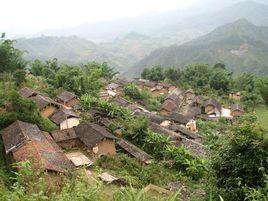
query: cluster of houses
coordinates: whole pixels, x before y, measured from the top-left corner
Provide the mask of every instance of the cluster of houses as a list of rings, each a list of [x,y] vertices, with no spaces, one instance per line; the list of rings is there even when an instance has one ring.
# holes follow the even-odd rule
[[[112,120],[109,116],[99,109],[93,108],[88,112],[94,117],[98,117],[100,120],[98,124],[86,122],[81,122],[79,115],[76,113],[74,108],[79,105],[79,98],[74,94],[65,90],[57,96],[54,100],[47,96],[32,89],[26,87],[19,91],[20,95],[35,102],[39,108],[42,116],[48,118],[58,126],[58,129],[50,133],[41,131],[36,125],[20,121],[17,121],[1,131],[5,152],[11,162],[17,162],[31,160],[35,169],[45,170],[53,175],[56,173],[64,173],[71,169],[82,166],[91,166],[96,158],[105,155],[115,155],[118,150],[122,151],[136,158],[141,162],[145,164],[151,163],[153,159],[149,154],[122,138],[122,128],[118,128],[113,134],[106,129]],[[215,118],[223,116],[227,118],[230,118],[242,115],[244,111],[237,103],[225,109],[219,102],[214,99],[204,100],[203,96],[196,96],[193,90],[189,90],[185,91],[166,83],[158,83],[140,79],[122,79],[107,85],[100,93],[100,98],[106,100],[112,101],[121,106],[129,108],[135,116],[147,116],[150,121],[149,127],[153,131],[161,135],[169,137],[170,141],[177,146],[184,145],[195,153],[201,155],[205,154],[205,149],[202,143],[202,138],[198,133],[195,122],[195,118]],[[134,83],[142,89],[149,90],[153,97],[162,96],[166,97],[158,113],[149,111],[142,107],[142,103],[133,103],[123,98],[123,86],[128,83]],[[236,93],[232,93],[229,97],[240,101],[240,94]]]
[[[134,145],[127,141],[117,137],[108,131],[105,126],[87,122],[80,122],[80,116],[73,111],[73,107],[79,104],[79,98],[72,93],[65,91],[59,94],[54,100],[32,89],[25,87],[18,92],[23,97],[33,100],[38,106],[43,117],[49,118],[53,122],[60,128],[50,133],[41,131],[38,126],[30,123],[24,122],[18,120],[6,128],[1,131],[5,152],[10,163],[25,161],[30,160],[35,170],[44,170],[51,174],[48,176],[56,176],[56,173],[66,173],[71,169],[82,166],[89,166],[93,163],[95,159],[103,155],[115,155],[118,147],[123,151],[146,164],[152,162],[152,157]],[[66,154],[63,150],[67,150]]]

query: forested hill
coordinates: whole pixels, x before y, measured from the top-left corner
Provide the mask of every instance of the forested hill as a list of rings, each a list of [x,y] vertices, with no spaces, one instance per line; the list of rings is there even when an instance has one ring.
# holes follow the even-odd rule
[[[157,49],[148,56],[133,67],[131,72],[134,74],[139,74],[144,68],[159,64],[165,66],[169,66],[173,65],[182,67],[190,63],[199,63],[199,62],[211,64],[221,62],[225,63],[229,69],[236,73],[243,72],[252,72],[257,74],[261,74],[263,73],[268,74],[268,60],[267,56],[268,50],[268,27],[255,26],[245,19],[241,19],[235,22],[225,25],[218,28],[206,35],[180,46],[175,45],[170,47]]]

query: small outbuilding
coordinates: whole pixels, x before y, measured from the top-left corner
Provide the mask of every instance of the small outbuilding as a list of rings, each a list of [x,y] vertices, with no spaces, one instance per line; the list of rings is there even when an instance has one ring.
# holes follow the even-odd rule
[[[204,109],[206,114],[209,115],[213,115],[217,117],[220,117],[222,108],[221,104],[216,100],[214,99],[210,99],[204,102]]]
[[[78,97],[73,93],[67,91],[63,91],[63,92],[59,94],[56,98],[57,102],[60,102],[58,103],[62,104],[67,107],[74,107],[74,106],[79,104],[79,102],[80,102]]]
[[[80,122],[79,117],[76,113],[71,110],[61,107],[58,111],[53,114],[50,118],[54,123],[60,126],[60,130],[62,130],[72,128],[75,126],[79,125]]]
[[[244,113],[244,109],[238,104],[234,104],[232,105],[231,106],[231,115],[234,117],[238,117],[243,115]]]
[[[75,132],[77,136],[80,140],[87,148],[89,152],[96,156],[107,155],[114,155],[116,154],[115,143],[116,137],[105,129],[105,128],[93,123],[81,123],[81,124],[75,127],[74,128]]]

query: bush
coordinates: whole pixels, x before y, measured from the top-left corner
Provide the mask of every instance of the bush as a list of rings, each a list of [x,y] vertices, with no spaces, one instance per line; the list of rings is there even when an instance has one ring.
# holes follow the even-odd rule
[[[218,193],[222,195],[224,199],[232,201],[233,200],[244,200],[246,196],[243,187],[258,189],[258,188],[262,188],[266,185],[264,176],[268,174],[268,139],[266,134],[260,127],[256,121],[256,116],[246,115],[239,120],[230,134],[228,134],[219,147],[214,152],[212,159],[212,166],[216,174],[217,181]]]

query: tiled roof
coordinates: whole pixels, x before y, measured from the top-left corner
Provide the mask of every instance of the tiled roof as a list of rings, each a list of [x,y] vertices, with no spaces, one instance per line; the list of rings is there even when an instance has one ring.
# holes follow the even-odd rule
[[[55,123],[58,125],[64,121],[69,118],[76,117],[74,118],[79,118],[79,115],[78,115],[74,112],[71,110],[66,109],[64,108],[60,108],[50,119]]]
[[[75,98],[77,98],[77,96],[73,93],[66,91],[64,91],[58,95],[57,98],[58,99],[63,102],[66,103]]]
[[[25,88],[21,88],[19,91],[19,93],[22,97],[26,98],[30,98],[28,97],[34,96],[39,94],[40,93],[36,91],[27,87],[23,87]]]
[[[109,132],[103,127],[100,126],[96,124],[90,123],[81,123],[81,124],[75,127],[74,128],[75,131],[78,138],[89,148],[93,148],[96,144],[104,139],[109,139],[116,140],[117,138]]]

